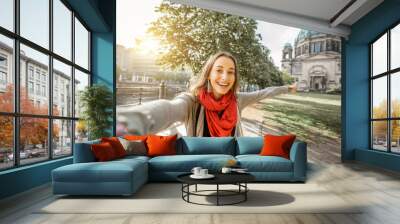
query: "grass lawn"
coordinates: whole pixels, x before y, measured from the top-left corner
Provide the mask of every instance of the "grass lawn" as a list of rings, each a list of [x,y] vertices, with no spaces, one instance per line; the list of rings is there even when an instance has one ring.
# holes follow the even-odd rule
[[[294,95],[280,95],[270,99],[263,100],[256,108],[263,110],[263,120],[266,127],[285,133],[294,133],[301,139],[312,139],[316,140],[321,137],[340,141],[341,127],[341,95],[334,95],[315,93],[298,93]]]
[[[328,151],[335,154],[337,156],[340,151],[341,131],[341,95],[335,95],[316,93],[298,93],[281,95],[269,99],[266,99],[245,109],[242,114],[243,120],[263,127],[263,134],[269,133],[274,134],[286,134],[291,133],[296,135],[298,139],[306,141],[309,145],[309,147],[320,153]]]

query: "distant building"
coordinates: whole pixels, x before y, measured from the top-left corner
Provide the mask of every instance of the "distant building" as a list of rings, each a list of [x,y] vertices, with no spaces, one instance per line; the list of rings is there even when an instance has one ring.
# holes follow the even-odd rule
[[[155,81],[154,76],[160,73],[160,67],[156,65],[155,55],[142,52],[139,50],[132,48],[126,48],[122,46],[118,45],[117,48],[117,63],[121,70],[121,74],[119,74],[119,78],[118,82],[136,82],[151,83]]]
[[[121,70],[118,79],[118,83],[127,83],[131,82],[140,83],[144,83],[148,84],[153,83],[159,83],[156,78],[165,77],[167,83],[172,81],[176,76],[180,76],[189,80],[191,74],[188,70],[178,71],[170,71],[157,64],[157,52],[149,52],[139,48],[126,48],[120,45],[117,45],[117,64]],[[167,78],[170,77],[170,80]]]
[[[283,48],[281,64],[282,70],[285,71],[293,77],[298,84],[298,91],[320,91],[324,92],[342,89],[341,88],[341,41],[340,37],[311,31],[301,30],[295,40],[293,48],[290,43],[286,43]]]
[[[49,82],[48,65],[43,64],[33,58],[27,57],[23,51],[21,51],[20,58],[20,85],[27,91],[28,97],[34,106],[39,106],[44,105],[48,106],[49,102]],[[60,71],[54,69],[53,91],[52,93],[54,110],[58,110],[58,116],[67,117],[72,117],[68,112],[71,112],[72,107],[71,103],[72,95],[71,76],[67,75]],[[13,66],[13,49],[5,43],[0,42],[0,94],[7,92],[7,86],[14,83]],[[70,138],[70,134],[64,128],[59,135],[59,138]],[[77,80],[75,84],[79,83]],[[77,104],[80,102],[74,102]]]

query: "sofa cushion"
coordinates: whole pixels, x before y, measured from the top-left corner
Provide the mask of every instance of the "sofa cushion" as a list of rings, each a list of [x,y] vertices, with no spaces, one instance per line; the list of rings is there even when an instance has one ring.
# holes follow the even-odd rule
[[[249,172],[292,172],[293,170],[293,164],[291,160],[286,159],[282,157],[272,156],[249,155],[239,155],[235,157],[238,161],[241,168],[247,168]]]
[[[96,161],[100,161],[101,162],[113,160],[117,158],[119,158],[118,157],[115,152],[115,151],[110,143],[106,142],[104,142],[97,144],[93,144],[91,145],[91,149],[96,159]]]
[[[149,170],[153,172],[156,171],[160,171],[167,172],[171,171],[178,172],[191,172],[192,167],[202,167],[208,169],[212,172],[218,171],[226,164],[229,159],[236,159],[230,155],[221,155],[209,154],[207,155],[185,155],[163,156],[155,157],[149,160]]]
[[[147,142],[148,151],[147,155],[152,157],[156,156],[171,155],[175,155],[176,153],[176,143],[177,135],[166,136],[150,135],[147,137],[146,144]]]
[[[269,134],[264,136],[264,144],[262,149],[260,153],[260,155],[265,156],[278,156],[283,157],[287,159],[290,159],[290,150],[292,145],[295,140],[296,136],[294,135],[284,135],[280,136],[270,135]]]
[[[146,162],[138,159],[134,159],[128,160],[117,160],[104,162],[79,163],[67,165],[56,169],[52,171],[53,181],[64,182],[128,182],[132,181],[132,177],[134,172],[143,172],[142,176],[143,175],[147,176],[147,172],[144,174],[144,167],[147,166]]]
[[[237,137],[236,151],[236,155],[253,154],[259,154],[262,148],[263,148],[264,140],[263,142],[263,137]]]
[[[217,154],[234,155],[235,151],[235,139],[232,137],[181,137],[177,143],[178,154],[192,155],[205,154]]]
[[[123,138],[127,140],[140,140],[145,142],[147,138],[147,135],[124,135]]]
[[[98,140],[96,140],[84,142],[75,143],[74,147],[73,160],[74,163],[81,163],[90,162],[94,162],[97,160],[96,159],[92,151],[91,150],[91,145],[94,144],[98,144],[101,142],[98,138]]]
[[[126,156],[126,152],[118,137],[105,137],[101,138],[102,143],[105,142],[106,142],[110,143],[114,151],[117,158],[121,158]]]
[[[139,160],[137,161],[149,162],[147,161],[151,158],[146,156],[131,155],[130,156],[126,156],[126,157],[115,160],[112,162],[128,162],[128,163],[132,161]]]
[[[119,138],[120,141],[126,152],[126,155],[138,155],[143,156],[147,155],[147,151],[146,144],[144,141],[138,140],[127,140],[123,138]]]
[[[106,181],[115,182],[122,182],[131,181],[131,176],[133,170],[131,166],[122,163],[102,162],[96,163],[82,163],[72,164],[53,170],[53,180],[61,182],[108,182]]]

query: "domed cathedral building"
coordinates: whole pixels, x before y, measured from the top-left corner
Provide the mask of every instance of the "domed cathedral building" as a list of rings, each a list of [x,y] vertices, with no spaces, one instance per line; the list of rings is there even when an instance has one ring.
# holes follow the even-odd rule
[[[298,91],[317,91],[321,92],[340,91],[341,87],[341,41],[340,37],[332,35],[319,33],[313,31],[301,30],[295,40],[293,48],[290,43],[285,43],[282,54],[281,66],[282,70],[287,72],[298,84]]]

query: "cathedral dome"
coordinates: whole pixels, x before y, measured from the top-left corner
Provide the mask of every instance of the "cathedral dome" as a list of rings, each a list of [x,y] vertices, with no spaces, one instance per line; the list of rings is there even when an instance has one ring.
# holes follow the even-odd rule
[[[292,47],[291,43],[288,42],[284,44],[284,48],[288,48],[292,49]]]
[[[301,42],[306,39],[309,38],[315,37],[318,36],[324,35],[324,34],[314,31],[304,30],[302,29],[298,34],[295,40],[295,43],[297,43]]]

